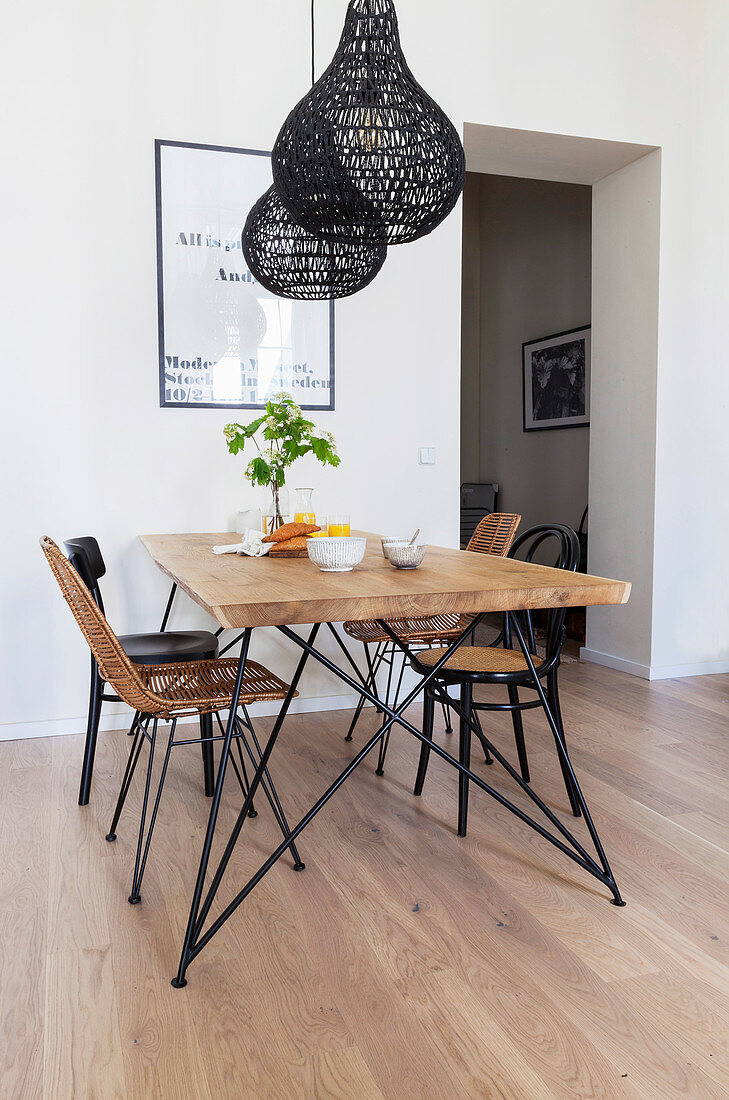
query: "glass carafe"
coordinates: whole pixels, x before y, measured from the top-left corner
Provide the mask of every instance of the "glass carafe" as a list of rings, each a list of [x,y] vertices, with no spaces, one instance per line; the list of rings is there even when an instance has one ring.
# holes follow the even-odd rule
[[[312,502],[313,488],[296,488],[294,502],[294,522],[310,524],[315,524],[316,520]]]

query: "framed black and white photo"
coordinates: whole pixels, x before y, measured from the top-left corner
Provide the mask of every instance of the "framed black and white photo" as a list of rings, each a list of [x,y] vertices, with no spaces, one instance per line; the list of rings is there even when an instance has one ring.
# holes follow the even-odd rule
[[[160,406],[166,407],[233,408],[261,408],[276,392],[289,392],[303,409],[334,409],[334,302],[296,301],[279,298],[258,284],[247,267],[242,253],[241,232],[250,209],[272,182],[269,152],[159,140],[155,141]]]
[[[523,375],[524,431],[533,431],[576,427],[589,425],[589,410],[591,335],[589,325],[581,328],[559,333],[523,344]]]

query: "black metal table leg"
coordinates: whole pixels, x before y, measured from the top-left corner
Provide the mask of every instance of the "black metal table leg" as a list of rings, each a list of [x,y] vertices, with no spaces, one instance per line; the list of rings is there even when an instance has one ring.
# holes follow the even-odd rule
[[[259,765],[252,780],[224,854],[216,871],[205,902],[201,905],[202,896],[230,749],[236,722],[236,714],[252,631],[249,627],[244,633],[237,675],[221,755],[216,786],[203,848],[177,975],[171,983],[176,989],[186,986],[185,972],[193,956],[193,945],[205,919],[235,845],[243,823],[247,816],[257,789],[266,770],[269,757],[277,738],[308,658],[307,651],[302,655]],[[282,852],[291,847],[295,837],[292,833],[289,839],[285,839]],[[315,640],[319,627],[317,623],[311,632],[310,644]]]
[[[575,799],[585,821],[605,874],[610,881],[614,896],[611,903],[617,906],[625,906],[616,884],[601,842],[583,795],[566,748],[566,743],[560,727],[550,707],[545,691],[537,675],[530,651],[516,618],[512,616],[512,625],[528,666],[557,747],[560,762],[565,778],[569,780],[567,789],[571,799]]]
[[[223,743],[217,780],[210,811],[209,819],[198,871],[189,918],[184,941],[178,974],[171,984],[176,987],[183,987],[186,983],[184,975],[186,966],[185,961],[189,946],[192,941],[195,923],[202,893],[220,804],[232,737],[235,729],[235,716],[239,700],[250,641],[251,630],[247,630],[244,636],[226,729],[226,735]]]

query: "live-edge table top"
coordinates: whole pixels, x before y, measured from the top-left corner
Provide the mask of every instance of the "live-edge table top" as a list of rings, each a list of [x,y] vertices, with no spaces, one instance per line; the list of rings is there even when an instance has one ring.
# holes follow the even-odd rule
[[[212,546],[241,541],[239,534],[213,533],[142,535],[141,540],[158,567],[224,627],[236,628],[301,624],[463,612],[486,612],[567,606],[619,604],[628,601],[631,585],[627,582],[596,577],[479,553],[429,546],[423,563],[417,570],[394,569],[383,557],[379,536],[368,532],[353,532],[368,538],[364,561],[350,572],[330,573],[319,570],[308,558],[272,559],[213,554]]]

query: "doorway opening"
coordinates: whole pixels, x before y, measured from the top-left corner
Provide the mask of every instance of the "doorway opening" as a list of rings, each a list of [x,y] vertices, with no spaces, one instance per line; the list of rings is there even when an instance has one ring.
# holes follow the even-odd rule
[[[467,124],[464,134],[468,171],[463,203],[461,484],[498,487],[497,510],[522,514],[521,531],[536,524],[554,522],[589,531],[583,567],[601,575],[631,579],[635,583],[629,611],[600,608],[570,616],[574,652],[581,647],[582,657],[648,676],[651,650],[659,247],[660,151],[655,147]],[[587,333],[585,368],[584,416],[580,417],[579,338]],[[550,349],[542,356],[532,354],[546,342]]]

